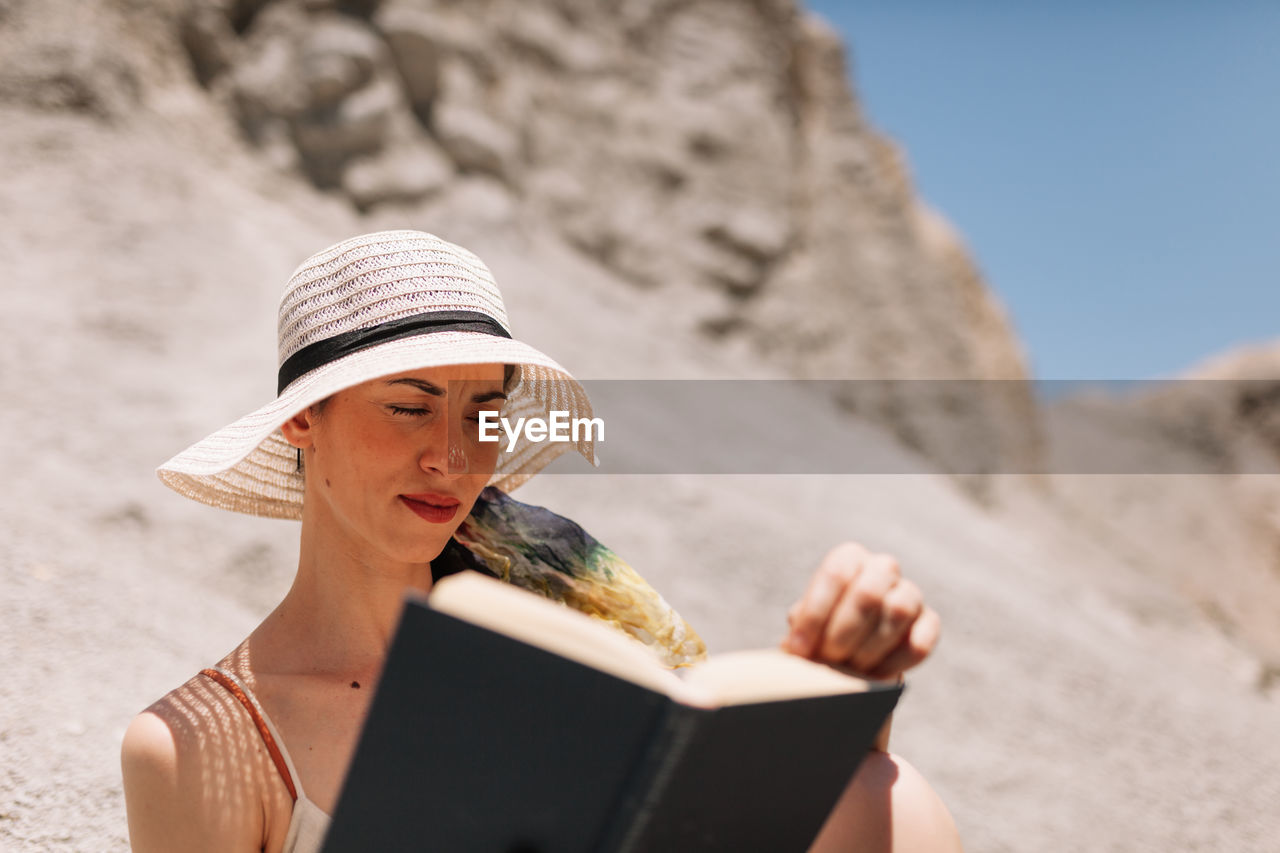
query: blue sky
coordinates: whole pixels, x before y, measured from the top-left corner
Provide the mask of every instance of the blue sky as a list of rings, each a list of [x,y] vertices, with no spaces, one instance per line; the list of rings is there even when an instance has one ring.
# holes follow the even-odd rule
[[[1280,2],[986,2],[819,0],[806,3],[843,34],[857,93],[872,123],[904,146],[919,193],[953,222],[1006,307],[1030,356],[1034,376],[1047,379],[1137,379],[1170,376],[1217,352],[1245,343],[1280,340]]]

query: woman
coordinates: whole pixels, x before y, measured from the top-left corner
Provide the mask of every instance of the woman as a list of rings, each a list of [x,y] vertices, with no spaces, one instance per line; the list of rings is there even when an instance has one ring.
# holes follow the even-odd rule
[[[300,554],[296,580],[280,605],[230,654],[138,715],[125,734],[122,758],[131,839],[135,850],[312,851],[321,842],[407,590],[428,590],[439,576],[467,568],[489,572],[602,618],[650,645],[673,666],[702,655],[698,636],[640,578],[566,519],[505,497],[568,445],[522,439],[508,453],[480,436],[481,413],[525,414],[567,409],[574,418],[591,415],[578,383],[547,356],[511,337],[502,301],[488,269],[472,253],[425,233],[400,230],[356,237],[313,256],[294,272],[280,305],[280,388],[276,400],[181,453],[159,469],[161,480],[188,497],[227,509],[302,520]],[[939,621],[890,558],[847,544],[831,551],[790,615],[789,651],[880,677],[893,677],[922,660],[936,642]],[[885,752],[873,750],[834,811],[816,845],[827,850],[959,849],[951,819],[929,787],[909,766]],[[573,448],[593,460],[586,435]]]

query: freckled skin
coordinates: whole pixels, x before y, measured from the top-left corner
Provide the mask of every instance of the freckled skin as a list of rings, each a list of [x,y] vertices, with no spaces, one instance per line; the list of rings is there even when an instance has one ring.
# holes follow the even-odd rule
[[[464,365],[409,371],[366,382],[338,393],[282,425],[286,439],[303,448],[305,472],[324,488],[308,489],[304,504],[305,521],[321,534],[324,548],[349,554],[368,566],[392,563],[424,565],[437,556],[468,512],[497,464],[498,447],[478,442],[478,412],[499,409],[502,401],[477,402],[475,398],[502,392],[504,376],[502,365]],[[425,523],[402,503],[402,495],[436,494],[460,501],[458,513],[448,523]],[[451,456],[465,460],[462,469],[452,464]]]

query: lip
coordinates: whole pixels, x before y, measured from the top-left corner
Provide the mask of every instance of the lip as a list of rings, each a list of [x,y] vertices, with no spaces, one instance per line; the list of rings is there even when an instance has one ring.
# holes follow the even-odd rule
[[[444,495],[429,493],[422,494],[399,494],[400,501],[411,511],[428,522],[435,523],[447,523],[455,517],[461,504],[458,499]]]

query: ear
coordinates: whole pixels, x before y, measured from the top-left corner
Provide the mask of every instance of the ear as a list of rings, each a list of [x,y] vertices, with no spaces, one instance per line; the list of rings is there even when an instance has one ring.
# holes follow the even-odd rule
[[[316,420],[316,413],[309,408],[298,413],[281,425],[281,430],[287,442],[292,446],[302,449],[311,449],[314,443],[312,436]]]

